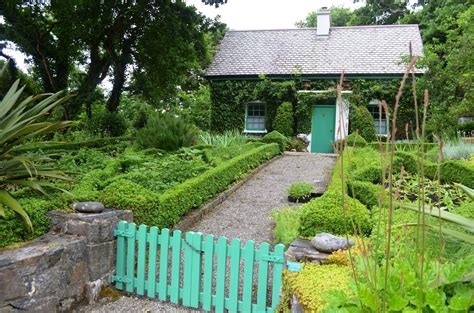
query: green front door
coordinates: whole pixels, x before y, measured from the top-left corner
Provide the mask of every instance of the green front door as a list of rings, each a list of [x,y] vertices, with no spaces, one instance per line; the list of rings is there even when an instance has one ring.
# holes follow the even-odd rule
[[[311,152],[324,153],[333,153],[333,145],[335,134],[335,105],[314,105],[312,111],[311,143]]]

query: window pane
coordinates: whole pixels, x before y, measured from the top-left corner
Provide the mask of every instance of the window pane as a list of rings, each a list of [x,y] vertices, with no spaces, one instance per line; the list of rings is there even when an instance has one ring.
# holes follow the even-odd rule
[[[265,104],[263,103],[249,103],[247,106],[247,110],[246,129],[251,130],[265,130]]]

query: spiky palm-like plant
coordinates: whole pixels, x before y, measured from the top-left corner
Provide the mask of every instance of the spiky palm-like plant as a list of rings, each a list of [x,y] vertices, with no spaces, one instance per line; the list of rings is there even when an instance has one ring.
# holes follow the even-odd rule
[[[12,196],[11,191],[19,187],[27,187],[44,194],[46,193],[43,187],[48,186],[55,187],[51,184],[51,180],[68,180],[68,177],[50,165],[51,158],[47,155],[33,154],[15,151],[29,139],[53,132],[71,125],[72,122],[65,121],[59,122],[48,122],[43,118],[55,107],[67,100],[71,96],[63,96],[63,92],[52,94],[42,94],[35,96],[29,96],[21,101],[21,97],[24,87],[19,87],[18,79],[11,87],[0,103],[0,216],[5,217],[5,209],[11,209],[20,215],[29,229],[33,229],[30,219],[16,199]],[[0,72],[0,77],[4,73],[6,66]]]

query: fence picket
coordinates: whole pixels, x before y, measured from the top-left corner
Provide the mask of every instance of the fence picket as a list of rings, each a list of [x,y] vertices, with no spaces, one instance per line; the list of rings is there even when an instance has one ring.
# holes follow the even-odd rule
[[[275,262],[273,268],[273,273],[272,296],[272,301],[271,308],[276,311],[279,302],[280,290],[282,282],[282,277],[281,277],[284,265],[284,256],[285,246],[281,244],[277,244],[274,249],[274,256],[280,258],[282,262]]]
[[[162,229],[160,236],[160,255],[159,286],[159,299],[164,302],[167,298],[168,290],[168,266],[169,238],[170,240],[169,233],[169,229]]]
[[[145,276],[146,254],[146,244],[147,226],[142,224],[139,228],[137,236],[138,242],[138,249],[137,272],[137,276],[136,287],[138,295],[144,295],[145,285]]]
[[[180,263],[181,255],[181,250],[182,234],[180,230],[174,230],[172,240],[172,268],[171,285],[171,289],[170,302],[177,304],[179,301],[180,275],[180,271],[181,261]]]
[[[230,262],[230,275],[229,280],[230,278],[229,293],[229,303],[228,312],[237,312],[238,306],[239,281],[240,263],[241,256],[240,255],[241,245],[239,239],[234,238],[231,243],[230,250],[231,259]]]
[[[154,299],[156,291],[156,260],[157,256],[158,230],[157,226],[150,227],[149,238],[149,242],[148,273],[148,277],[147,296]]]
[[[123,236],[117,236],[117,243],[116,266],[116,276],[122,278],[124,277],[125,273],[125,237]],[[123,232],[126,230],[128,223],[125,221],[120,221],[118,224],[117,229],[118,231]],[[123,282],[119,280],[116,280],[116,282],[115,287],[120,290],[123,290]]]
[[[216,287],[216,299],[215,312],[224,312],[225,296],[226,269],[227,251],[227,238],[223,236],[218,238],[217,249],[217,264]]]
[[[257,299],[257,312],[264,312],[266,309],[267,292],[268,276],[268,263],[267,259],[269,252],[269,243],[263,242],[260,246],[259,256],[258,261],[258,276]]]
[[[243,303],[242,308],[242,312],[251,312],[252,304],[252,294],[254,267],[255,245],[254,241],[248,240],[245,245],[243,252],[244,264],[244,268],[243,291],[243,297],[242,299]]]
[[[204,251],[204,267],[203,290],[203,298],[202,302],[203,310],[210,311],[212,302],[212,286],[213,270],[214,248],[214,236],[209,234],[205,236]]]
[[[127,237],[127,258],[126,277],[129,279],[126,284],[126,292],[133,292],[134,288],[134,284],[135,256],[135,244],[136,224],[131,222],[128,226],[129,237]]]
[[[193,260],[192,256],[193,256],[192,244],[194,237],[194,232],[186,232],[185,238],[183,246],[184,250],[184,263],[183,286],[183,305],[190,306],[192,287],[191,282],[192,273],[193,265]]]
[[[191,293],[190,306],[194,308],[199,308],[199,299],[201,280],[201,253],[202,233],[195,233],[193,238],[192,245],[194,249],[192,259],[193,259],[192,263],[193,265],[191,277]]]

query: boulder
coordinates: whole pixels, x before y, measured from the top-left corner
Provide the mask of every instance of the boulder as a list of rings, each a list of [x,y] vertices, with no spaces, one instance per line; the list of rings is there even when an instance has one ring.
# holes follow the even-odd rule
[[[105,209],[104,205],[100,202],[75,202],[70,205],[70,207],[78,212],[83,213],[100,213]]]
[[[344,250],[349,248],[355,244],[354,240],[335,236],[327,233],[322,232],[317,235],[311,240],[311,244],[319,251],[327,253],[331,253],[338,250]]]

